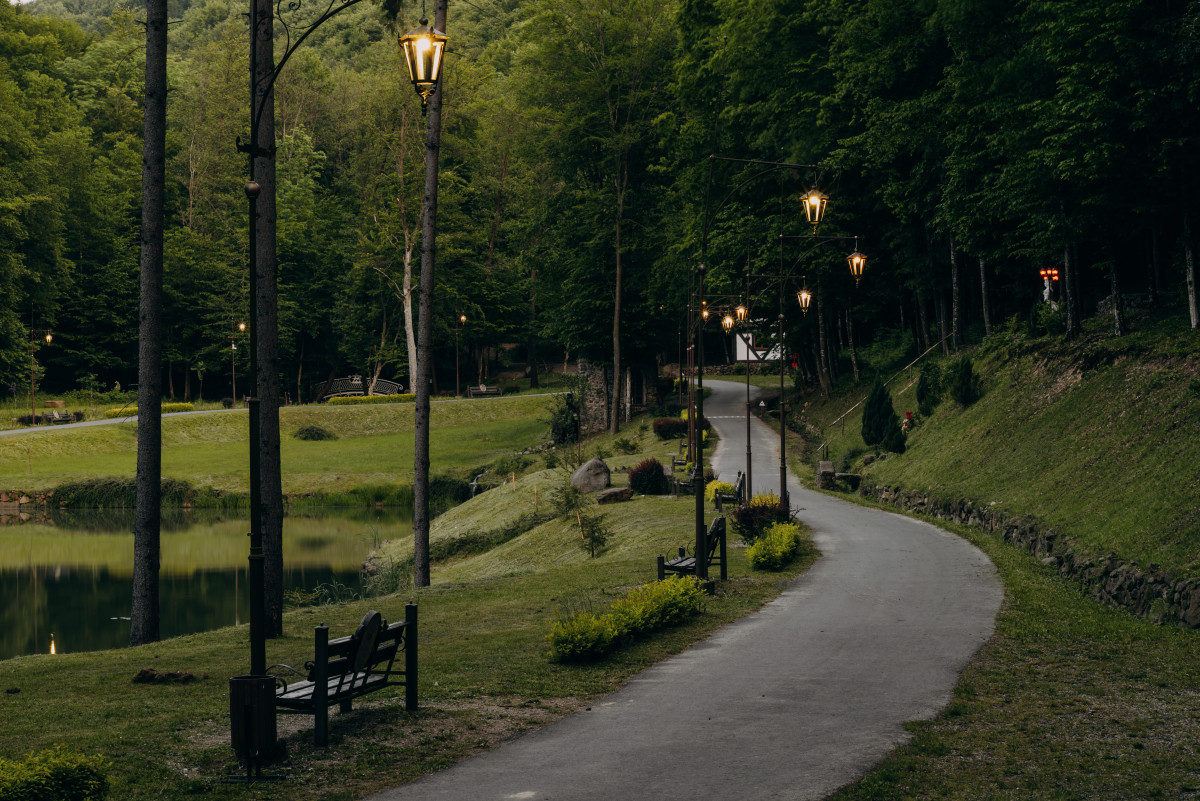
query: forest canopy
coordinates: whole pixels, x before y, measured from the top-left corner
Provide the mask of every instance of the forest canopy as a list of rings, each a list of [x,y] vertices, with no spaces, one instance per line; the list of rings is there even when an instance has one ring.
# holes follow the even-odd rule
[[[560,362],[579,357],[647,369],[676,360],[704,236],[708,291],[717,298],[745,293],[768,338],[779,307],[779,281],[746,277],[784,274],[785,337],[801,380],[824,384],[845,369],[858,344],[900,336],[916,347],[961,348],[1014,315],[1068,335],[1107,297],[1176,306],[1195,321],[1191,234],[1197,209],[1184,179],[1196,171],[1198,4],[1139,1],[789,0],[450,0],[434,309],[435,372],[449,384],[456,340],[464,349],[465,379],[483,380],[510,361]],[[28,387],[31,341],[54,332],[35,354],[51,391],[136,382],[144,10],[121,0],[38,0],[22,7],[4,1],[0,9],[0,380],[19,396]],[[421,14],[410,1],[393,22],[372,2],[350,7],[313,33],[276,84],[281,382],[293,400],[309,401],[328,376],[358,373],[408,382],[403,274],[419,269],[424,117],[404,75],[395,37]],[[247,319],[245,161],[235,145],[249,130],[246,8],[223,0],[179,0],[170,4],[163,386],[174,397],[228,394],[231,369],[246,370],[237,324]],[[815,240],[796,203],[814,181],[830,196],[828,217]],[[816,166],[806,170],[775,170],[707,158],[711,155]],[[844,257],[855,246],[870,256],[861,286],[851,280]],[[813,314],[803,315],[793,297],[801,282],[814,290]],[[1041,268],[1062,272],[1044,296]],[[722,335],[715,325],[710,358],[722,359]],[[1122,303],[1108,304],[1120,333]]]

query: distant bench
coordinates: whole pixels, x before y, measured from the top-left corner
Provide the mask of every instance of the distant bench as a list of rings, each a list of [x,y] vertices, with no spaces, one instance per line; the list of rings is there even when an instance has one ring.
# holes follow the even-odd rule
[[[724,516],[713,519],[706,536],[707,552],[704,557],[706,566],[710,567],[715,563],[720,565],[720,577],[723,581],[727,579],[726,520]],[[697,575],[697,564],[695,555],[687,555],[687,548],[680,546],[678,557],[668,560],[660,554],[657,558],[657,574],[660,581],[664,579],[667,572],[683,575]]]
[[[469,397],[499,396],[503,394],[500,385],[493,386],[489,386],[482,384],[477,386],[467,386],[467,392]]]
[[[718,511],[723,511],[723,507],[724,503],[734,502],[740,504],[745,502],[744,496],[745,488],[745,475],[740,470],[737,474],[736,482],[732,491],[728,492],[717,491],[714,495],[715,505]]]
[[[328,740],[328,707],[337,702],[341,713],[350,712],[352,700],[388,686],[401,685],[405,686],[405,710],[411,712],[417,709],[417,605],[408,603],[405,608],[405,620],[389,625],[376,610],[368,612],[353,635],[329,641],[326,625],[314,627],[314,659],[304,665],[308,670],[307,678],[289,685],[278,677],[275,701],[280,714],[308,714],[314,716],[314,739],[317,747],[326,747]],[[395,664],[397,656],[403,650],[402,670]],[[286,665],[275,665],[300,675],[304,675]]]
[[[59,424],[75,422],[75,418],[73,413],[68,411],[60,411],[58,409],[47,411],[44,415],[45,420],[51,424]]]

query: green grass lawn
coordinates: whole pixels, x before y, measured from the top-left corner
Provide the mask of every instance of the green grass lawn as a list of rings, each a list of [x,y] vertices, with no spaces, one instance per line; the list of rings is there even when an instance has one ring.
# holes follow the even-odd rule
[[[342,491],[358,485],[390,482],[411,483],[413,472],[413,404],[383,404],[356,406],[289,406],[280,410],[283,491],[288,495]],[[47,489],[72,480],[103,476],[134,477],[136,470],[136,423],[119,422],[109,425],[79,428],[54,428],[0,437],[0,488],[28,490]],[[431,460],[434,465],[462,477],[506,454],[542,444],[548,437],[544,411],[548,399],[533,395],[465,401],[435,401],[431,408]],[[170,416],[163,419],[163,475],[226,492],[246,492],[248,472],[248,419],[245,412],[216,412],[209,414]],[[311,442],[294,439],[297,429],[314,423],[337,433],[337,440]]]

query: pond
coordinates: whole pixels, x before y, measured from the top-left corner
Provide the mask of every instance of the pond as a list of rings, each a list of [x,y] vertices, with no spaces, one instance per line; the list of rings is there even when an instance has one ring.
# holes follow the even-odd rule
[[[13,515],[0,518],[0,660],[32,653],[62,653],[126,647],[129,640],[133,542],[133,510],[54,510],[47,515],[25,521]],[[161,528],[160,633],[165,638],[248,623],[247,568],[249,522],[214,510],[165,510]],[[381,541],[412,536],[411,511],[362,509],[307,509],[289,514],[284,520],[284,588],[309,591],[336,582],[358,591],[362,561]]]

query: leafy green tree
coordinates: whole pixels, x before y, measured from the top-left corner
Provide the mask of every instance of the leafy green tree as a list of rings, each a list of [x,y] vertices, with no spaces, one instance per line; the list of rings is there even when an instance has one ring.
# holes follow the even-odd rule
[[[872,447],[883,446],[890,450],[894,450],[895,439],[893,432],[900,432],[900,423],[894,408],[891,396],[881,379],[877,376],[864,404],[862,418],[862,437],[865,444]]]

